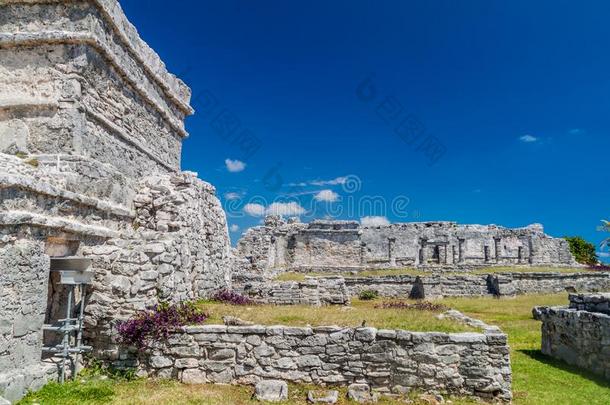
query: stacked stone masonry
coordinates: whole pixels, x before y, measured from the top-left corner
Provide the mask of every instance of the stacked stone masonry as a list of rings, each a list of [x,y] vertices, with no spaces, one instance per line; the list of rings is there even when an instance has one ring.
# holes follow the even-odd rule
[[[610,293],[603,294],[570,294],[569,299],[569,307],[536,307],[533,311],[534,317],[542,322],[542,352],[548,355],[597,374],[610,380]]]
[[[506,335],[493,328],[485,333],[455,333],[411,332],[400,330],[385,330],[367,327],[353,329],[334,326],[323,327],[245,326],[204,325],[187,327],[181,332],[174,333],[165,344],[157,344],[143,359],[141,366],[149,375],[167,378],[177,378],[186,383],[228,383],[253,384],[262,380],[274,379],[325,386],[337,386],[362,383],[381,393],[403,393],[414,390],[510,400],[511,396],[511,372]]]
[[[38,387],[54,369],[41,362],[42,324],[54,321],[65,293],[48,272],[51,257],[86,256],[93,259],[94,280],[87,297],[85,343],[94,346],[94,354],[111,361],[121,358],[113,338],[116,322],[158,302],[206,298],[218,289],[230,287],[230,247],[225,215],[213,187],[197,178],[196,174],[180,171],[182,139],[187,136],[183,120],[192,113],[189,88],[169,72],[156,53],[141,40],[135,28],[128,22],[116,0],[7,0],[0,2],[0,210],[0,299],[0,395],[15,401],[29,389]]]
[[[341,272],[375,268],[414,267],[436,269],[468,269],[485,266],[528,265],[570,266],[576,263],[565,240],[551,237],[545,234],[541,225],[536,224],[523,228],[509,229],[494,225],[459,225],[453,222],[402,223],[375,227],[363,227],[356,221],[327,221],[317,220],[307,224],[292,220],[287,222],[277,217],[268,217],[264,226],[249,229],[239,241],[235,250],[236,267],[244,271],[263,274],[271,276],[284,271],[334,271]]]
[[[306,277],[304,281],[277,281],[269,280],[259,275],[242,275],[233,277],[233,288],[260,303],[288,305],[349,305],[351,298],[358,297],[362,291],[376,291],[380,297],[393,298],[434,299],[446,297],[489,296],[511,296],[527,294],[546,294],[564,292],[597,292],[610,290],[610,273],[595,272],[561,273],[544,272],[538,273],[508,273],[473,275],[464,274],[454,275],[446,273],[418,276],[404,275],[386,276],[350,277],[333,276],[329,277]]]

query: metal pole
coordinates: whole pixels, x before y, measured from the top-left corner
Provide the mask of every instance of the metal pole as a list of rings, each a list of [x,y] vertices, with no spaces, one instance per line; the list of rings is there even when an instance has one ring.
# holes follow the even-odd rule
[[[84,312],[86,292],[86,284],[80,284],[81,295],[80,306],[80,311],[78,325],[76,347],[79,351],[81,349],[82,337],[83,326],[84,318]],[[75,357],[75,362],[73,374],[75,377],[80,358],[80,352],[77,352],[77,355]]]
[[[65,383],[65,372],[66,360],[69,354],[68,352],[69,338],[69,325],[72,312],[72,298],[74,287],[73,285],[70,285],[68,292],[68,299],[66,313],[66,318],[63,323],[64,327],[62,343],[63,347],[62,358],[62,365],[60,377],[60,383]]]

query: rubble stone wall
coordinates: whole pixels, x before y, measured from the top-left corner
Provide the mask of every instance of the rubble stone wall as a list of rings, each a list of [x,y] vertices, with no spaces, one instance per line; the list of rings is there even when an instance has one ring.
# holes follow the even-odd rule
[[[589,292],[610,291],[610,273],[587,272],[571,273],[544,273],[515,272],[508,273],[473,275],[458,275],[442,274],[419,276],[400,275],[396,276],[345,277],[345,284],[350,296],[355,297],[363,290],[375,290],[383,297],[406,298],[411,296],[415,298],[432,298],[470,296],[498,295],[509,296],[527,294],[545,294],[569,291],[576,292]]]
[[[238,276],[233,278],[233,288],[242,294],[247,296],[259,303],[279,305],[312,305],[316,306],[327,305],[349,305],[350,301],[350,296],[343,277],[339,277],[317,278],[313,277],[307,278],[303,281],[270,281],[260,277],[240,277]]]
[[[542,322],[542,353],[564,361],[569,364],[588,370],[610,380],[610,315],[606,311],[610,304],[610,294],[600,294],[584,295],[570,295],[570,307],[536,307],[533,311],[534,317]],[[600,306],[602,311],[597,310]]]
[[[300,383],[311,383],[323,386],[348,385],[355,382],[369,384],[373,389],[387,393],[401,393],[412,389],[428,392],[439,392],[511,400],[511,374],[507,336],[499,331],[488,333],[456,333],[412,332],[401,330],[380,330],[368,327],[352,329],[334,326],[326,327],[246,326],[205,325],[188,327],[182,332],[174,333],[166,344],[158,344],[140,364],[151,375],[167,378],[177,378],[186,383],[229,383],[252,384],[264,379],[278,379]]]
[[[249,229],[239,241],[235,250],[236,261],[244,271],[265,274],[271,276],[283,271],[294,271],[309,272],[313,271],[342,272],[376,268],[398,268],[406,266],[439,270],[452,270],[459,269],[466,271],[477,267],[529,265],[534,266],[574,266],[576,263],[565,240],[548,236],[544,233],[541,225],[536,224],[523,228],[510,229],[493,225],[459,225],[453,222],[405,223],[374,227],[362,227],[355,221],[314,221],[310,223],[287,222],[271,216],[263,226]]]
[[[8,234],[0,233],[0,386],[0,397],[12,401],[19,399],[29,390],[34,390],[39,388],[55,376],[57,371],[53,365],[45,365],[41,361],[42,333],[41,329],[47,308],[46,296],[50,263],[48,256],[44,255],[43,243],[18,239]]]

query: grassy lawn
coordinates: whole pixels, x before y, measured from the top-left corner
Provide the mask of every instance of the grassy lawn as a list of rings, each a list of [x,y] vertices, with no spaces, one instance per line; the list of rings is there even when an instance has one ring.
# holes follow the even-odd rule
[[[354,277],[393,276],[399,275],[420,276],[433,275],[435,272],[411,268],[402,268],[398,269],[375,269],[360,271],[356,273],[348,273],[312,272],[308,273],[288,272],[280,274],[275,278],[279,281],[304,281],[306,276],[323,277],[333,276]],[[488,267],[480,268],[470,271],[447,271],[445,270],[436,272],[436,274],[455,275],[474,275],[510,272],[520,272],[524,273],[541,272],[571,273],[580,272],[589,272],[594,273],[597,271],[586,268],[576,267],[539,267],[525,266],[517,267],[500,266],[496,267]]]
[[[511,360],[513,376],[513,392],[515,404],[541,405],[548,404],[610,404],[610,381],[605,381],[591,374],[541,354],[540,349],[541,344],[540,323],[532,318],[531,308],[538,305],[568,305],[567,293],[549,295],[525,295],[513,299],[471,298],[444,299],[443,303],[486,322],[500,327],[508,334],[511,351]]]
[[[475,329],[451,320],[440,320],[435,317],[444,310],[433,311],[375,308],[383,300],[365,301],[353,299],[350,307],[331,306],[315,307],[302,305],[286,306],[263,305],[249,306],[235,306],[211,302],[204,302],[200,304],[210,315],[209,323],[222,323],[222,316],[230,315],[259,324],[264,324],[268,325],[279,324],[294,326],[305,326],[336,325],[348,327],[360,327],[365,320],[367,326],[372,326],[381,329],[404,329],[414,331],[460,332],[475,331]]]
[[[565,404],[610,404],[610,383],[588,373],[541,355],[540,350],[540,323],[531,318],[531,308],[537,305],[566,305],[567,293],[553,295],[521,296],[513,299],[471,298],[445,299],[439,302],[500,327],[509,335],[513,380],[514,403],[526,405]],[[132,380],[105,377],[88,372],[75,381],[61,386],[54,384],[47,385],[44,389],[25,398],[21,404],[61,405],[82,404],[205,404],[211,405],[240,404],[261,404],[251,399],[253,388],[221,385],[188,386],[172,381],[160,381],[140,379]],[[247,307],[229,307],[218,304],[203,304],[212,313],[212,320],[218,321],[219,317],[227,313],[255,321],[267,319],[267,323],[286,323],[294,325],[315,324],[319,322],[327,324],[334,323],[350,326],[359,325],[362,319],[367,319],[367,324],[373,325],[377,322],[387,322],[387,327],[398,327],[402,324],[416,325],[423,319],[420,314],[411,319],[409,314],[373,315],[380,311],[388,311],[374,308],[375,302],[354,301],[354,310],[341,312],[338,308],[284,307],[269,308],[265,306]],[[292,386],[290,390],[291,399],[286,404],[304,404],[308,387]],[[470,400],[452,398],[453,403],[461,405],[476,403]],[[380,404],[397,404],[405,402],[385,399]],[[343,398],[339,404],[349,404]],[[433,320],[429,312],[426,319]]]

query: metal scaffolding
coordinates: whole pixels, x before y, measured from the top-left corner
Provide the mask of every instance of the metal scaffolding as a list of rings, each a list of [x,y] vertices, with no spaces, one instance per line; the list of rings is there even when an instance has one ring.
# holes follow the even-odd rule
[[[83,327],[86,290],[86,286],[91,283],[94,271],[89,271],[91,264],[91,259],[79,257],[65,257],[61,258],[51,258],[51,272],[58,272],[60,276],[60,284],[67,286],[67,301],[65,318],[59,319],[52,324],[43,324],[43,330],[63,335],[61,343],[53,346],[43,346],[43,352],[61,358],[60,377],[60,383],[64,382],[66,378],[66,363],[69,362],[73,377],[76,372],[76,365],[81,354],[91,351],[91,347],[82,345]],[[74,312],[76,299],[75,291],[78,287],[80,298],[78,314],[75,316]]]

